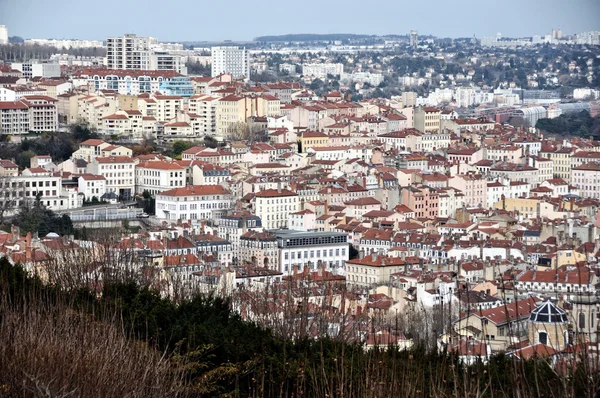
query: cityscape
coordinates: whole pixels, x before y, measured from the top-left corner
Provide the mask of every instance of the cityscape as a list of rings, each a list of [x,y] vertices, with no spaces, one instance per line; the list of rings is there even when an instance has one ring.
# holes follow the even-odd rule
[[[395,34],[326,33],[259,36],[252,39],[168,41],[105,27],[107,37],[65,39],[14,36],[10,21],[0,21],[0,130],[0,347],[6,365],[0,365],[0,396],[248,396],[383,397],[410,396],[596,397],[600,386],[600,31],[565,32],[558,26],[531,36],[438,37],[410,26]]]

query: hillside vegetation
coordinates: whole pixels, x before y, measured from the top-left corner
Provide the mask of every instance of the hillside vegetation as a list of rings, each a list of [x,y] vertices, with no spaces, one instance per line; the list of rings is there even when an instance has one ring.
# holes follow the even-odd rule
[[[463,396],[514,397],[564,396],[593,397],[598,391],[598,374],[577,371],[564,378],[556,373],[543,361],[513,361],[502,355],[493,357],[487,365],[462,366],[454,356],[418,348],[411,351],[399,351],[391,348],[366,351],[359,345],[327,338],[291,341],[278,337],[271,331],[245,321],[231,311],[228,300],[211,297],[197,297],[177,305],[149,289],[132,283],[106,280],[101,294],[96,295],[86,289],[66,291],[57,286],[45,286],[37,279],[27,276],[21,267],[12,265],[5,259],[0,259],[0,396],[103,397],[127,396],[152,397],[178,396],[271,397],[438,397]]]

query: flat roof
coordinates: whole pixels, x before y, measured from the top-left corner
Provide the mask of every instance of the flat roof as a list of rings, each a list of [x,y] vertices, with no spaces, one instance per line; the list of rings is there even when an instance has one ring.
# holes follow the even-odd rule
[[[274,234],[278,238],[303,238],[326,237],[333,237],[342,236],[342,235],[347,237],[347,234],[342,232],[321,232],[317,231],[311,232],[297,230],[277,229],[273,230],[268,231]]]

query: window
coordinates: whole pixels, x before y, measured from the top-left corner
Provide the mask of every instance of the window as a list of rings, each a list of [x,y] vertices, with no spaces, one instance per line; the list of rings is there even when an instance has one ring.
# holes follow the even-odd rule
[[[538,333],[538,342],[541,344],[548,344],[548,336],[547,332],[541,331],[539,332]]]
[[[585,318],[585,314],[584,312],[580,312],[579,315],[579,328],[581,329],[585,329],[585,323],[586,325]]]

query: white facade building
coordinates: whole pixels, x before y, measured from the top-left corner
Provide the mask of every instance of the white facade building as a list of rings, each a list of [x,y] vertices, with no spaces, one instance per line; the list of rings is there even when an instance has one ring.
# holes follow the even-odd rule
[[[106,193],[114,193],[122,200],[130,200],[133,196],[135,184],[134,171],[135,164],[132,158],[128,156],[110,156],[106,157],[95,157],[88,165],[88,173],[103,176],[106,180]]]
[[[160,219],[181,220],[215,220],[219,218],[232,208],[234,201],[230,192],[221,185],[195,185],[172,189],[157,194],[156,199],[156,217]]]
[[[257,193],[254,199],[255,213],[262,221],[263,227],[268,230],[283,228],[287,227],[290,212],[291,214],[300,210],[300,202],[299,197],[296,193],[286,189],[267,189]]]
[[[185,186],[186,174],[185,169],[181,166],[175,163],[164,161],[151,161],[138,164],[135,171],[136,177],[136,194],[141,194],[146,191],[153,195],[171,189]]]
[[[122,69],[145,70],[150,69],[150,50],[151,46],[157,44],[157,39],[150,37],[138,37],[134,34],[127,34],[122,37],[113,37],[107,39],[107,67],[110,69]]]
[[[210,74],[214,77],[224,74],[230,73],[235,78],[241,78],[243,77],[247,79],[250,77],[250,60],[249,53],[245,47],[227,46],[211,47],[212,73]]]
[[[334,64],[330,63],[325,63],[323,64],[306,64],[302,65],[302,74],[305,76],[312,76],[318,78],[325,78],[329,75],[340,76],[343,74],[343,64],[338,63]]]
[[[94,197],[100,199],[106,192],[106,177],[90,174],[83,174],[78,177],[78,189],[79,193],[83,194],[85,200],[90,200]]]
[[[8,31],[6,25],[0,25],[0,45],[4,45],[8,44]]]
[[[295,272],[302,272],[306,266],[311,271],[316,271],[319,265],[324,266],[325,270],[340,273],[344,273],[343,268],[346,262],[349,258],[349,245],[346,233],[332,232],[308,232],[292,230],[278,230],[273,232],[277,238],[279,271],[285,274],[292,274]]]

